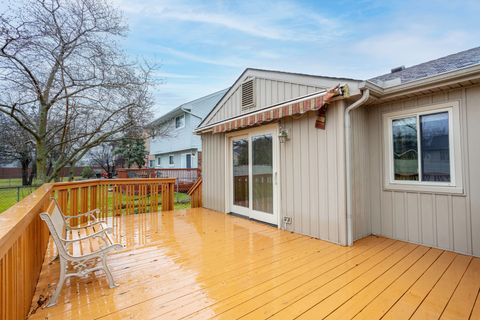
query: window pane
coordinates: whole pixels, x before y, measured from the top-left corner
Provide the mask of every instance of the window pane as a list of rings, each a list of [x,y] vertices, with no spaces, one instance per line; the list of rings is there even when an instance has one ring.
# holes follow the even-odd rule
[[[418,151],[417,140],[416,117],[408,117],[410,118],[397,119],[392,121],[394,169],[394,180],[404,180],[415,181],[419,179],[418,170]]]
[[[184,119],[185,121],[184,115],[182,115],[175,118],[175,127],[178,128],[183,127],[184,125]]]
[[[267,135],[256,136],[252,138],[252,154],[253,164],[252,171],[253,175],[252,177],[253,209],[267,213],[273,214],[273,145],[273,139],[271,134],[265,134]]]
[[[233,150],[233,203],[238,206],[249,207],[249,163],[248,140],[246,139],[239,140],[234,140],[232,146]]]
[[[451,178],[450,173],[450,161],[449,156],[450,152],[449,147],[449,125],[448,112],[439,113],[420,116],[420,121],[422,160],[422,181],[450,182]]]

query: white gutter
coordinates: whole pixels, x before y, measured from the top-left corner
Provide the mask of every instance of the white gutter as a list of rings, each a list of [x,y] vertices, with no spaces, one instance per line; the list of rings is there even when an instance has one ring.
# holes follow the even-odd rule
[[[366,89],[362,91],[362,97],[346,109],[344,114],[345,120],[345,137],[346,159],[346,211],[347,245],[352,247],[353,243],[352,200],[352,169],[351,148],[352,150],[351,141],[351,127],[350,112],[355,109],[363,105],[368,99],[370,95],[370,89]]]
[[[189,114],[201,120],[202,120],[202,117],[199,116],[191,112],[191,110],[183,108],[182,106],[181,109],[181,110],[188,114]]]

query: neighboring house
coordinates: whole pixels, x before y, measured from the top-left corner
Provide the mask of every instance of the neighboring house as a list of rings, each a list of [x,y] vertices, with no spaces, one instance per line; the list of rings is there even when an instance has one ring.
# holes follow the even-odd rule
[[[147,166],[153,168],[198,168],[201,157],[202,146],[200,137],[192,133],[201,121],[211,110],[225,93],[228,89],[225,89],[183,104],[177,107],[153,122],[149,126],[154,127],[159,136],[151,138],[146,143],[149,154]]]
[[[480,256],[480,151],[478,139],[480,135],[480,47],[407,68],[396,68],[390,73],[365,81],[253,69],[246,69],[195,131],[202,136],[203,152],[203,206],[215,210],[234,213],[276,225],[285,229],[345,245],[370,234],[374,234],[473,255]],[[340,89],[324,91],[339,84],[346,85]]]

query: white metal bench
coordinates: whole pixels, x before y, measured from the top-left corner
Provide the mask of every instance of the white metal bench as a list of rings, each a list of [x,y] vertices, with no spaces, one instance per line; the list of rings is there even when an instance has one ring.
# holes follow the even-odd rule
[[[84,277],[91,273],[102,269],[106,274],[110,288],[116,287],[113,277],[107,263],[107,254],[112,251],[117,249],[121,249],[122,245],[115,243],[110,236],[111,228],[102,223],[96,223],[88,224],[82,227],[71,227],[66,223],[69,219],[62,214],[60,209],[55,201],[52,202],[48,210],[52,213],[45,212],[40,214],[41,219],[45,221],[48,227],[58,251],[60,262],[60,273],[58,282],[55,291],[46,307],[55,306],[66,278],[73,277]],[[69,272],[69,266],[73,267],[73,272]],[[84,217],[84,214],[79,215]]]

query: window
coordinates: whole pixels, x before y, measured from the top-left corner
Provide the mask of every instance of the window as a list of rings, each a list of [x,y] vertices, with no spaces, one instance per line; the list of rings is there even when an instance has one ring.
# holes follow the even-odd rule
[[[174,156],[173,155],[169,155],[169,165],[172,166],[174,165]]]
[[[177,116],[175,119],[175,128],[177,129],[185,127],[185,115],[183,114],[184,115]]]
[[[150,160],[149,162],[149,166],[150,168],[154,167],[154,160]]]
[[[161,164],[161,157],[158,157],[157,160],[157,165],[160,166]]]
[[[388,145],[386,156],[387,175],[386,180],[387,187],[398,186],[405,186],[401,189],[413,189],[409,186],[446,187],[461,187],[461,177],[459,147],[459,135],[454,129],[459,127],[458,108],[458,103],[451,105],[445,104],[423,108],[412,111],[403,111],[385,115],[385,122],[387,130]]]

